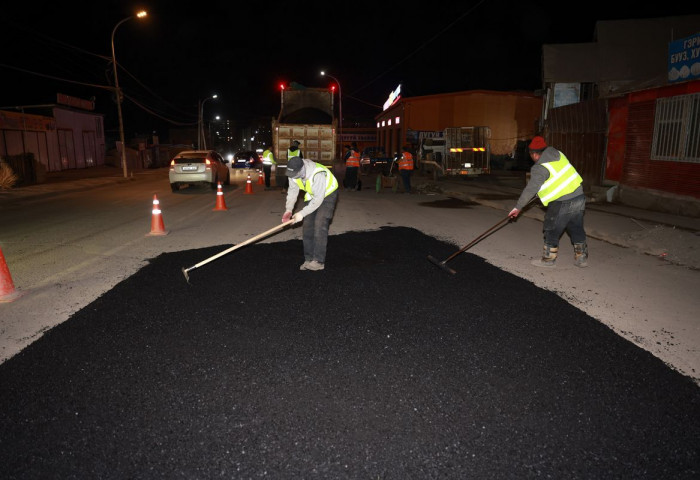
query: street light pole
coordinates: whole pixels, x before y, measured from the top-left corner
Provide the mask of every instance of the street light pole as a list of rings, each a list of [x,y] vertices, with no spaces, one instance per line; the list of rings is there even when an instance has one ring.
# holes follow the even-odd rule
[[[201,140],[204,139],[204,147],[206,150],[206,138],[204,137],[203,124],[203,113],[204,105],[207,100],[219,98],[217,94],[211,96],[199,101],[198,137],[198,143],[197,148],[201,150]]]
[[[340,83],[337,78],[321,70],[321,76],[327,76],[334,80],[337,83],[339,92],[339,135],[341,143],[342,143],[342,106],[342,91]]]
[[[121,157],[124,177],[127,178],[127,171],[126,150],[121,103],[122,103],[122,96],[118,80],[117,65],[115,53],[114,39],[117,28],[127,21],[133,18],[143,18],[147,16],[147,11],[140,11],[134,16],[127,17],[116,24],[112,31],[111,38],[112,59],[115,84],[115,91],[117,99],[118,117],[120,134],[121,150]]]
[[[202,99],[198,100],[198,117],[197,127],[198,133],[197,146],[197,150],[201,150],[201,141],[202,133],[201,128],[202,119],[201,121],[202,115]]]

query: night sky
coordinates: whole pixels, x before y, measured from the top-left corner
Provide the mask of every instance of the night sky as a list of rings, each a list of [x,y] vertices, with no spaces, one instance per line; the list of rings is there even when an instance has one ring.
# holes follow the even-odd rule
[[[104,88],[115,84],[111,68],[111,34],[116,25],[142,7],[150,13],[145,21],[133,19],[119,25],[114,36],[120,86],[125,94],[124,111],[127,134],[195,124],[198,101],[215,93],[220,97],[207,102],[205,113],[242,123],[279,114],[279,83],[296,82],[309,87],[325,87],[332,81],[318,74],[324,69],[340,81],[345,123],[355,118],[373,118],[390,92],[400,83],[405,97],[477,89],[504,90],[534,90],[541,87],[541,46],[546,43],[592,42],[596,20],[660,17],[695,13],[690,1],[649,8],[630,1],[609,11],[609,2],[595,1],[576,5],[576,13],[566,13],[559,2],[486,0],[425,2],[420,8],[401,8],[397,2],[240,2],[204,0],[197,2],[82,0],[69,2],[5,2],[0,20],[0,39],[2,43],[0,107],[54,103],[56,92],[87,98],[96,97],[96,111],[106,114],[106,130],[116,127],[116,109],[112,93]]]

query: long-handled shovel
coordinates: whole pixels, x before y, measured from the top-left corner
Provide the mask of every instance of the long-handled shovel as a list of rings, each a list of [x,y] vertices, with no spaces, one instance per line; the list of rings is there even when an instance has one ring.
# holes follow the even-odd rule
[[[446,271],[454,275],[457,272],[449,267],[445,264],[459,254],[465,251],[474,245],[493,232],[505,222],[511,220],[509,216],[506,217],[474,239],[470,243],[451,255],[443,261],[439,261],[431,255],[428,256],[428,260]]]
[[[189,284],[189,276],[188,272],[204,265],[235,250],[247,245],[272,234],[288,226],[293,224],[293,222],[290,221],[282,223],[241,243],[237,244],[188,268],[182,268],[182,271],[188,284]]]
[[[454,275],[456,271],[446,266],[446,263],[459,254],[465,251],[495,231],[505,222],[515,220],[510,218],[510,216],[507,216],[501,220],[489,229],[480,235],[467,245],[451,255],[443,261],[439,261],[430,255],[428,257],[429,261],[430,261],[446,271]],[[535,196],[529,200],[522,210],[524,210],[539,197]]]

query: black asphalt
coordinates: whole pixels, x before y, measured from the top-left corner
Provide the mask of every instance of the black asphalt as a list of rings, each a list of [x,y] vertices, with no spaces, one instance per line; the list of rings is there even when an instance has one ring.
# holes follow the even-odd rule
[[[511,478],[600,479],[696,479],[700,477],[700,387],[556,295],[497,268],[468,252],[448,262],[458,273],[451,275],[427,260],[428,255],[446,259],[460,247],[407,228],[392,227],[330,236],[326,271],[301,273],[302,241],[251,244],[190,272],[190,285],[181,271],[231,246],[165,253],[0,366],[0,477],[7,478],[209,479],[213,478],[346,479],[507,479]]]

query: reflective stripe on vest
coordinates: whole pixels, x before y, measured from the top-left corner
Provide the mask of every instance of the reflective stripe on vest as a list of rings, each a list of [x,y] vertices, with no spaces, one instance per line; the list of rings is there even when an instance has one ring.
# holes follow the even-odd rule
[[[552,201],[553,201],[576,190],[582,184],[582,178],[570,163],[565,155],[560,152],[560,160],[553,162],[543,163],[542,166],[546,167],[550,173],[548,180],[543,184],[537,194],[545,207]]]
[[[413,157],[411,153],[407,152],[403,152],[401,159],[399,162],[399,170],[413,170],[414,167],[413,162]]]
[[[287,154],[287,160],[288,160],[296,156],[300,156],[300,151],[299,149],[295,150],[288,149]]]
[[[274,157],[273,153],[269,150],[266,150],[263,154],[263,164],[267,165],[271,165],[275,164]]]
[[[358,167],[359,169],[360,163],[360,153],[354,150],[350,150],[350,155],[346,160],[346,167]]]
[[[320,172],[326,172],[326,186],[324,198],[331,194],[338,188],[338,184],[337,180],[327,167],[323,166],[322,164],[316,163],[315,168],[305,184],[302,179],[296,179],[294,180],[305,193],[304,201],[311,201],[312,185],[312,180],[315,175]]]

